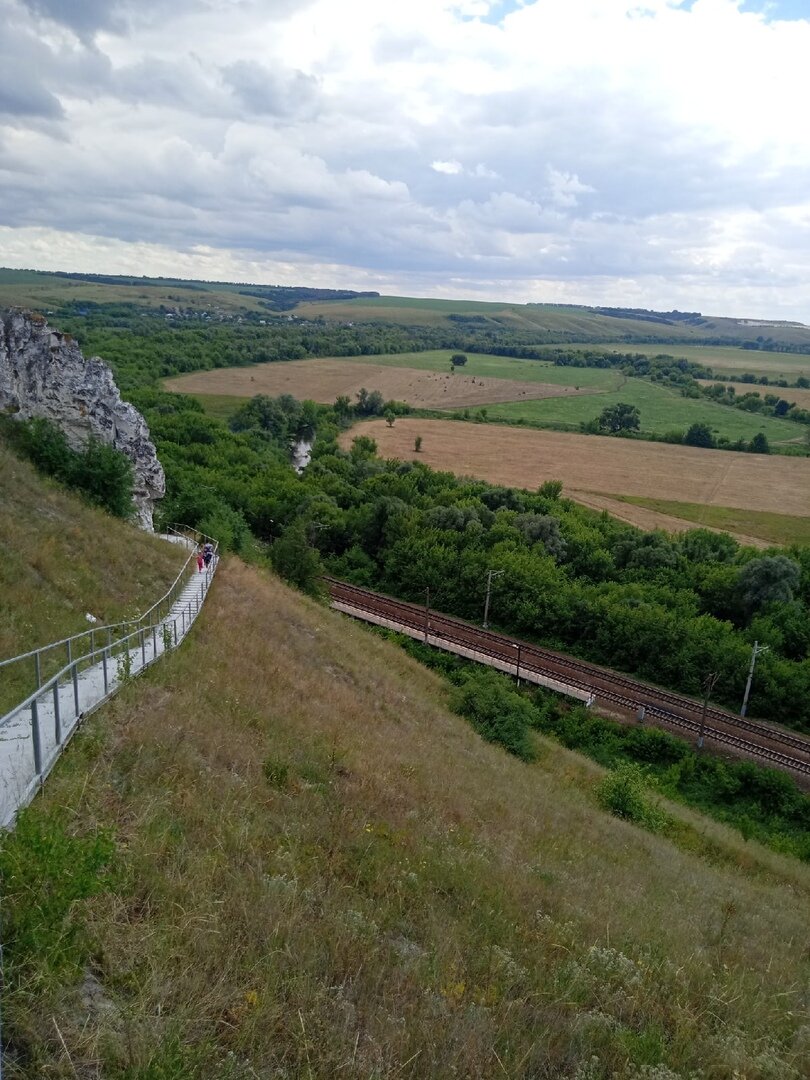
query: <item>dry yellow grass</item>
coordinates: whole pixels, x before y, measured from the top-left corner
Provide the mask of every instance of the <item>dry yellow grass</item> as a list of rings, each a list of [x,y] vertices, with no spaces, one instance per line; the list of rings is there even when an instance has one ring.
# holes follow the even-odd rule
[[[286,392],[300,399],[332,404],[339,395],[346,395],[353,401],[361,388],[380,391],[385,399],[403,401],[415,407],[443,409],[473,407],[496,403],[593,393],[591,390],[530,381],[477,377],[355,362],[339,359],[314,359],[259,365],[248,368],[227,368],[185,375],[164,381],[166,389],[180,393],[250,397],[260,393],[275,397]]]
[[[451,421],[399,418],[391,429],[382,421],[373,421],[356,427],[342,436],[344,446],[360,433],[376,439],[381,456],[421,460],[431,466],[509,486],[535,489],[546,479],[561,479],[567,495],[576,499],[578,492],[647,496],[676,501],[768,511],[804,517],[810,515],[810,459],[705,450],[697,448],[538,430],[522,430],[499,425],[475,425]],[[414,437],[423,436],[421,454],[414,454]]]
[[[72,833],[114,830],[122,872],[117,890],[76,907],[73,916],[93,940],[95,992],[12,988],[4,1013],[5,1036],[28,1054],[12,1078],[71,1076],[206,1078],[294,1077],[444,1080],[448,1077],[604,1078],[677,1077],[799,1080],[810,1068],[810,1033],[802,1016],[810,887],[809,871],[676,807],[700,857],[598,811],[591,788],[599,769],[549,744],[531,767],[484,743],[444,706],[446,684],[385,641],[233,560],[223,565],[195,631],[180,651],[100,713],[67,755],[32,812],[45,823],[66,807]],[[644,1072],[659,1063],[677,1071]]]

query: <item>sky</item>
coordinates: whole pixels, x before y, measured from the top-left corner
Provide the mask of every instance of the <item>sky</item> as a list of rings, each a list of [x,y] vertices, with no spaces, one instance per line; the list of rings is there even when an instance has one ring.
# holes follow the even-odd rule
[[[635,306],[810,322],[810,0],[282,0],[0,0],[0,265],[374,290],[408,295]]]

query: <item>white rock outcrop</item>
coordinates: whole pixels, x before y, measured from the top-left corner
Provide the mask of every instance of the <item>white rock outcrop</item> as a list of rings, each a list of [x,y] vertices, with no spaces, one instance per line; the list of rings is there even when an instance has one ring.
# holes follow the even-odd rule
[[[0,408],[21,418],[43,417],[58,425],[64,432],[71,446],[79,449],[92,435],[126,454],[132,462],[134,478],[133,499],[137,521],[142,528],[151,530],[154,505],[165,493],[165,476],[144,418],[132,405],[123,401],[109,367],[100,358],[85,359],[80,349],[71,338],[52,329],[42,317],[26,312],[11,311],[0,314]]]

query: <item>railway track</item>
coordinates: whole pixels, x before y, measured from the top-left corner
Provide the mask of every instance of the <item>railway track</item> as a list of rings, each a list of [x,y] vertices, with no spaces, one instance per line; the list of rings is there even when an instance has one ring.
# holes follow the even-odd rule
[[[596,700],[636,713],[643,708],[645,717],[657,725],[696,735],[789,772],[810,784],[810,739],[772,726],[743,718],[714,707],[707,708],[704,721],[701,702],[561,653],[471,625],[459,619],[439,613],[422,606],[394,599],[368,589],[350,585],[331,577],[325,577],[333,600],[360,613],[367,613],[458,647],[476,652],[506,665],[563,683],[594,696]]]

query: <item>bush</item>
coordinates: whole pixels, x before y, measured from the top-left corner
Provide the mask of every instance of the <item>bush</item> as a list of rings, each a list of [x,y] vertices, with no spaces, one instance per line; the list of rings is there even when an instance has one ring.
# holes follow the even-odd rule
[[[3,424],[3,430],[16,450],[26,456],[43,473],[80,492],[92,502],[118,517],[127,518],[132,512],[133,469],[129,458],[111,446],[91,437],[83,449],[75,450],[70,447],[64,434],[55,424],[43,418],[36,418],[25,421],[9,421]]]
[[[535,755],[530,735],[534,711],[530,702],[510,687],[504,677],[487,671],[471,673],[451,696],[451,707],[470,722],[476,731],[486,740],[497,744],[524,761],[532,761]]]
[[[83,492],[90,500],[116,516],[123,518],[130,516],[132,509],[133,469],[128,457],[113,447],[91,438],[84,451],[77,454],[73,474],[69,481],[70,485]]]
[[[620,766],[605,777],[597,788],[597,797],[602,807],[617,816],[655,832],[661,831],[668,822],[667,816],[662,809],[649,800],[645,774],[637,764],[628,763]]]

